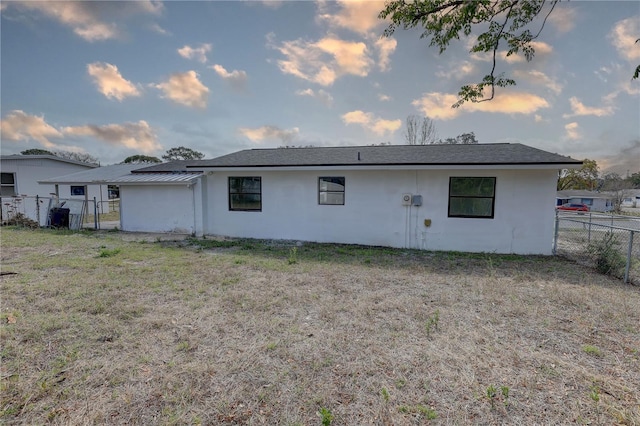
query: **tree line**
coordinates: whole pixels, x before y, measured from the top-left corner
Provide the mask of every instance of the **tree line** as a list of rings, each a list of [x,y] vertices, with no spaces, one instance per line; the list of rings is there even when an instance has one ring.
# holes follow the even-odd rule
[[[168,149],[161,159],[157,157],[138,154],[130,156],[124,159],[120,164],[151,164],[162,163],[163,161],[188,160],[199,160],[204,158],[204,154],[198,151],[182,146]],[[21,155],[49,155],[57,157],[86,163],[99,165],[99,160],[91,154],[66,151],[52,151],[36,148],[32,148],[20,152]]]

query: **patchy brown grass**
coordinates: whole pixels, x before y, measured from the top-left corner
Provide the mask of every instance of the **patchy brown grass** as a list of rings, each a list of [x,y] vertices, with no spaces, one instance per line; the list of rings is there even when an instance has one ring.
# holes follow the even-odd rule
[[[431,421],[437,424],[640,424],[640,290],[558,258],[456,254],[331,245],[287,246],[256,241],[140,242],[120,233],[73,234],[63,232],[2,229],[2,272],[16,272],[0,278],[1,310],[0,424],[273,424],[296,425],[345,424],[414,425]]]

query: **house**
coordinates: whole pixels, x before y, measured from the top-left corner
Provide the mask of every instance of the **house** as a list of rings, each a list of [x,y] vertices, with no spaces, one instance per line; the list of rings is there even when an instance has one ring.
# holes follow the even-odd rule
[[[294,240],[372,245],[438,250],[532,254],[551,254],[554,228],[554,200],[559,169],[580,167],[580,161],[519,144],[480,144],[476,145],[435,145],[413,146],[404,145],[258,149],[240,151],[209,160],[193,161],[174,170],[170,162],[158,166],[158,170],[139,170],[110,182],[120,185],[122,230],[131,231],[185,231],[198,235]]]
[[[587,205],[591,211],[604,212],[608,212],[613,210],[615,196],[606,193],[586,190],[564,190],[557,192],[556,201],[556,206],[557,206],[567,203],[579,203]]]
[[[9,155],[0,157],[1,183],[0,192],[2,211],[2,218],[6,218],[13,212],[18,212],[33,220],[40,220],[40,224],[44,225],[46,221],[46,214],[40,214],[43,207],[41,201],[50,197],[54,194],[58,193],[60,197],[76,198],[89,196],[93,197],[99,194],[83,192],[86,188],[80,188],[75,185],[65,185],[57,187],[53,184],[41,185],[37,182],[45,179],[80,171],[95,169],[97,165],[66,159],[51,155]],[[36,203],[36,195],[39,199]]]

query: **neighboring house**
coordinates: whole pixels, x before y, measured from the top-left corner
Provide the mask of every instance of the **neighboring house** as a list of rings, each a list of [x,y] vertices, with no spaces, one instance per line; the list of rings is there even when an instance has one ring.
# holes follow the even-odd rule
[[[636,208],[640,208],[640,190],[636,189],[625,190],[624,196],[622,200],[621,206],[624,207]]]
[[[41,226],[46,223],[46,215],[39,214],[40,206],[36,206],[35,197],[49,198],[57,192],[61,198],[85,197],[87,195],[94,196],[93,194],[79,195],[83,190],[75,185],[67,185],[57,186],[53,184],[45,185],[39,185],[39,181],[53,177],[80,171],[95,169],[97,165],[90,164],[49,155],[9,155],[0,157],[1,184],[0,191],[3,218],[7,217],[12,209],[24,214],[34,220],[40,219]]]
[[[610,194],[600,192],[584,190],[564,190],[557,192],[556,201],[556,206],[557,206],[567,203],[580,203],[585,204],[589,207],[590,211],[601,212],[608,212],[613,210],[614,202],[614,197]]]
[[[559,169],[580,167],[580,161],[518,144],[479,144],[475,145],[373,146],[313,148],[286,148],[245,150],[209,160],[202,160],[186,165],[186,170],[202,170],[204,174],[193,175],[174,173],[172,180],[139,173],[110,182],[121,186],[122,230],[163,230],[169,217],[181,214],[181,227],[188,229],[189,224],[196,235],[280,239],[403,247],[436,250],[533,254],[551,254],[554,224],[553,202]],[[193,212],[193,220],[186,218]]]

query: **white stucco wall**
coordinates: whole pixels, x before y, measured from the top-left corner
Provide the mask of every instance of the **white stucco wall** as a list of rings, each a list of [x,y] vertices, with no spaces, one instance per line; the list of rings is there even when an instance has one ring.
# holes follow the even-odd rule
[[[134,232],[147,232],[191,234],[203,235],[202,206],[202,187],[199,181],[194,186],[180,185],[120,185],[120,225],[122,230]]]
[[[289,171],[215,172],[207,175],[208,185],[205,218],[205,230],[210,234],[237,237],[267,238],[420,248],[431,250],[454,250],[463,251],[532,254],[551,254],[554,222],[557,170],[372,170],[366,171]],[[448,218],[449,176],[497,177],[494,219]],[[262,176],[262,212],[228,211],[228,176]],[[345,205],[318,205],[318,176],[344,176],[346,180]],[[419,207],[406,207],[401,204],[402,193],[423,195],[423,205]],[[424,219],[432,219],[431,227],[424,227]]]

